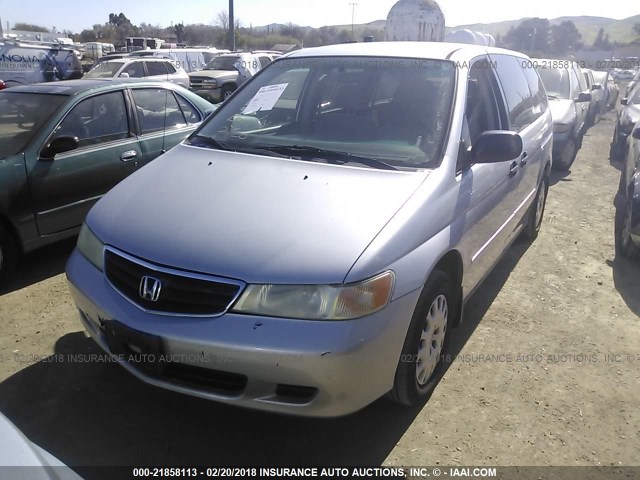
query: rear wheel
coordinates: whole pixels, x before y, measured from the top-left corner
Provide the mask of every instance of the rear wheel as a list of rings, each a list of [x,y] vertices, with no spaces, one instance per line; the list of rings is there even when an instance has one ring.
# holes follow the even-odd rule
[[[570,138],[560,156],[553,162],[553,166],[554,170],[560,170],[564,171],[569,170],[573,163],[577,154],[578,147],[575,138]]]
[[[455,311],[450,277],[442,271],[434,271],[423,288],[410,324],[396,371],[394,386],[389,396],[396,402],[412,406],[421,403],[429,394],[431,387],[431,379],[440,360],[446,339],[447,327],[451,319],[451,312]]]
[[[19,253],[16,242],[13,236],[6,228],[0,225],[0,287],[7,283],[16,266]]]

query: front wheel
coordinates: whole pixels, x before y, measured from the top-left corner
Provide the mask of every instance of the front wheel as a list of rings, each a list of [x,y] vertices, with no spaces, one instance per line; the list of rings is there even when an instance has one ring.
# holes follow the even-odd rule
[[[221,96],[223,101],[227,100],[233,93],[235,90],[235,88],[231,86],[224,86],[223,88],[222,86]]]
[[[453,311],[455,311],[450,277],[442,271],[434,271],[424,286],[413,315],[405,340],[402,352],[398,363],[393,390],[390,393],[391,399],[399,403],[411,406],[418,405],[428,396],[431,386],[430,381],[437,366],[440,361],[446,338],[447,329]]]
[[[566,144],[564,149],[558,158],[553,163],[553,170],[559,170],[564,171],[569,170],[573,163],[577,154],[578,147],[575,138],[570,138]]]

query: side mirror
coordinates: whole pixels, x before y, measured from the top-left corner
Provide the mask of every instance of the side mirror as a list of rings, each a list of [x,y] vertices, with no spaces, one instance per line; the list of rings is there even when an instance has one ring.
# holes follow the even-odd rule
[[[627,106],[628,104],[628,98],[625,98],[621,99],[620,103],[622,104],[620,105]]]
[[[485,131],[476,140],[471,150],[471,159],[473,163],[497,163],[512,160],[520,156],[523,149],[523,144],[521,136],[515,132],[493,130],[495,131]]]
[[[632,136],[635,139],[640,140],[640,127],[638,128],[637,128],[633,131]]]
[[[592,85],[592,90],[600,90],[602,89],[602,85],[598,83]]]
[[[579,103],[585,102],[589,102],[592,100],[592,96],[591,93],[587,92],[580,92],[578,96],[575,101]]]
[[[61,136],[55,138],[48,144],[44,148],[41,153],[41,158],[46,159],[50,159],[54,158],[56,154],[62,153],[77,149],[79,145],[79,141],[78,137],[74,136]]]
[[[129,74],[127,72],[123,72],[118,76],[121,78],[129,78]]]

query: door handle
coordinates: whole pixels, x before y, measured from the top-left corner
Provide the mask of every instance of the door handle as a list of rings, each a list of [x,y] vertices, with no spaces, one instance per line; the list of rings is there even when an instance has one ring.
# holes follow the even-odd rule
[[[528,156],[527,152],[523,152],[521,156],[520,162],[520,166],[525,166],[528,160]]]
[[[509,177],[512,177],[516,175],[518,169],[518,165],[519,166],[517,161],[513,161],[510,165]]]
[[[130,161],[137,157],[138,154],[136,150],[131,150],[129,151],[123,152],[120,157],[120,161],[126,162]]]

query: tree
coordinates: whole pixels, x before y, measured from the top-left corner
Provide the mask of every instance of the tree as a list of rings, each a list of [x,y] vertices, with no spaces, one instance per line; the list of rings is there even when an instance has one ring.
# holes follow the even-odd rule
[[[550,51],[551,35],[551,27],[548,19],[533,18],[522,21],[517,27],[512,27],[504,37],[504,44],[509,47],[515,50],[519,50],[527,52],[543,52],[545,53]]]
[[[582,47],[582,36],[575,25],[572,21],[565,21],[552,27],[552,38],[553,48],[552,53],[559,54],[564,54],[571,50],[574,51]]]
[[[177,42],[180,43],[184,42],[185,26],[181,23],[174,25],[173,31],[175,34],[177,38]]]
[[[14,24],[14,30],[28,31],[35,32],[49,32],[49,28],[38,25],[26,23],[20,23],[20,22]]]
[[[600,28],[596,37],[593,44],[593,48],[599,50],[610,50],[612,47],[611,43],[609,39],[609,35],[604,33],[604,29]]]
[[[229,31],[229,16],[227,11],[226,10],[222,10],[217,13],[215,21],[215,25],[221,28],[225,31]]]

